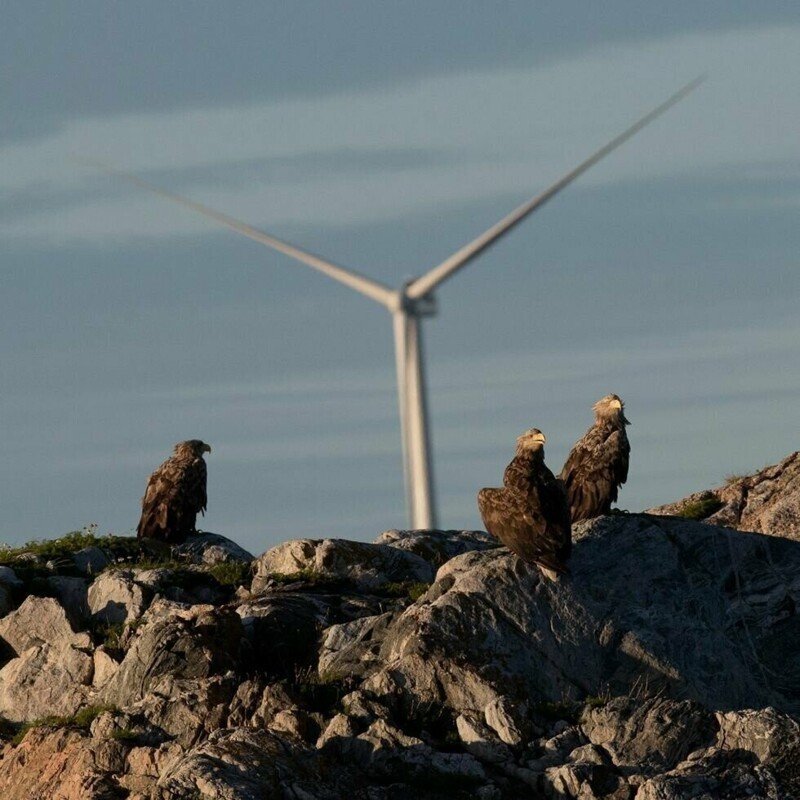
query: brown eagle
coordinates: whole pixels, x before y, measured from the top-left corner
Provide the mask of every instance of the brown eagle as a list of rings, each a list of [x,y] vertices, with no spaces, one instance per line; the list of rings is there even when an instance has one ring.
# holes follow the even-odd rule
[[[625,428],[630,423],[624,413],[624,404],[616,394],[608,394],[593,406],[595,413],[595,423],[572,448],[559,476],[566,488],[572,522],[610,513],[611,504],[617,500],[619,486],[625,483],[628,475],[630,447]]]
[[[142,512],[136,534],[140,538],[151,538],[170,543],[183,542],[188,535],[196,532],[195,524],[197,512],[204,513],[207,506],[207,470],[203,454],[211,451],[211,447],[202,441],[197,439],[179,442],[175,446],[173,454],[150,475],[142,502]]]
[[[485,488],[480,490],[477,497],[479,510],[486,529],[525,562],[537,565],[543,574],[553,580],[568,570],[566,564],[571,551],[571,531],[569,510],[563,487],[544,463],[544,445],[546,438],[542,432],[534,428],[521,435],[517,440],[516,454],[505,470],[503,480],[504,488]]]

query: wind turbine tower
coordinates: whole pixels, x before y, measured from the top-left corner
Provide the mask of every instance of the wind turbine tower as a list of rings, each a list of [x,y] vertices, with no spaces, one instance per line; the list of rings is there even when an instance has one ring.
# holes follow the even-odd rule
[[[135,176],[95,162],[86,162],[102,171],[122,178],[140,187],[185,206],[233,230],[305,264],[385,306],[392,313],[407,507],[410,527],[424,529],[437,526],[422,338],[421,320],[436,314],[437,306],[434,291],[447,279],[590,168],[695,89],[704,80],[701,76],[686,85],[543,191],[516,208],[512,212],[422,276],[408,281],[400,289],[393,289],[381,283],[258,230],[213,209],[153,185]]]

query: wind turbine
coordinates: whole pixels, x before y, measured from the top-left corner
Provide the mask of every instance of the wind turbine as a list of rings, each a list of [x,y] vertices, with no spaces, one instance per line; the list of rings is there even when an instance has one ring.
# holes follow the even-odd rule
[[[437,306],[433,293],[441,284],[590,168],[695,89],[705,78],[699,77],[683,87],[543,191],[516,208],[501,220],[423,275],[406,282],[401,288],[395,289],[256,229],[209,207],[151,184],[135,176],[95,162],[86,162],[106,173],[120,177],[135,185],[189,208],[241,234],[295,259],[385,306],[393,316],[393,323],[406,498],[411,528],[435,528],[436,522],[424,362],[423,358],[421,320],[436,314]]]

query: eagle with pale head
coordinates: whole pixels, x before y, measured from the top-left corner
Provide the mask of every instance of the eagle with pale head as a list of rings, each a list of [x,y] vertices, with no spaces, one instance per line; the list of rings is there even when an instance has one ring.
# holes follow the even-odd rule
[[[568,498],[572,522],[608,514],[612,503],[617,501],[619,487],[627,481],[629,465],[630,447],[625,428],[630,423],[624,413],[624,404],[617,394],[609,394],[594,404],[595,421],[582,438],[573,446],[559,476],[564,484]]]
[[[569,510],[563,486],[544,463],[544,445],[547,439],[540,430],[533,428],[522,434],[517,440],[516,454],[504,471],[503,488],[485,488],[480,490],[477,498],[479,510],[486,529],[526,563],[535,564],[544,575],[552,580],[567,572],[567,563],[571,550],[571,530]]]

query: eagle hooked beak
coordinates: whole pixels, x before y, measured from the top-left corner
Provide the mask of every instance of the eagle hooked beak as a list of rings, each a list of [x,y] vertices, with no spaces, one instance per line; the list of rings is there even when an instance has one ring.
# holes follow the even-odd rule
[[[210,453],[212,449],[210,445],[204,443],[203,452],[207,452]]]

